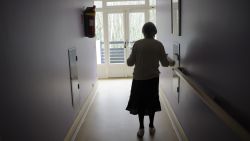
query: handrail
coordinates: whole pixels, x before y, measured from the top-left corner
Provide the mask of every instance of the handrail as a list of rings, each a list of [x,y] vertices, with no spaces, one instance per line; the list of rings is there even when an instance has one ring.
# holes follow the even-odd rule
[[[198,93],[196,93],[203,102],[204,103],[223,121],[227,126],[241,138],[241,140],[246,141],[250,141],[250,135],[248,131],[243,127],[233,118],[220,106],[201,88],[189,77],[180,69],[182,68],[173,68],[174,72],[194,89]]]

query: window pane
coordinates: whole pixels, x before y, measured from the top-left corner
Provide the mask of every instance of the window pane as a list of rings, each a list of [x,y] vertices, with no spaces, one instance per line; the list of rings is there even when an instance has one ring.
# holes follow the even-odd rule
[[[96,12],[96,20],[95,24],[96,22],[95,28],[96,26],[96,46],[97,60],[97,64],[101,64],[105,63],[105,56],[104,41],[103,23],[103,13],[101,12]]]
[[[102,8],[102,1],[94,1],[94,6],[95,4],[96,8]]]
[[[110,62],[111,64],[116,63],[124,63],[125,58],[124,57],[124,50],[123,46],[124,48],[124,43],[120,44],[121,43],[114,42],[112,43],[111,41],[110,46],[110,51],[109,49],[110,53]]]
[[[135,42],[136,41],[143,38],[142,29],[143,26],[145,22],[145,17],[144,12],[137,12],[133,13],[129,13],[129,41],[128,48],[130,48],[127,52],[128,57],[130,55],[132,50],[131,49]]]
[[[123,19],[124,21],[124,17],[123,13],[114,13],[112,14],[108,14],[108,23],[109,41],[109,46],[110,62],[111,64],[116,63],[123,63],[125,62],[124,53],[124,36],[125,38],[124,31],[124,24]]]
[[[123,14],[121,13],[116,13],[114,14],[109,14],[108,17],[108,22],[109,40],[112,41],[124,41],[124,31],[123,18]]]
[[[149,0],[150,7],[151,6],[156,6],[156,0]]]
[[[154,23],[155,25],[156,23],[156,9],[154,8],[155,9],[150,9],[149,12],[149,21]]]
[[[96,28],[96,40],[99,40],[104,41],[103,30],[103,12],[96,12],[96,18],[95,16],[96,23],[95,21],[96,26],[95,24]]]
[[[137,0],[133,1],[119,1],[107,2],[107,6],[113,6],[128,5],[145,5],[145,0]]]
[[[143,12],[140,12],[136,13],[129,13],[129,38],[130,44],[129,42],[129,47],[132,47],[135,41],[136,41],[143,38],[142,29],[143,24],[144,26],[145,21],[145,17]]]

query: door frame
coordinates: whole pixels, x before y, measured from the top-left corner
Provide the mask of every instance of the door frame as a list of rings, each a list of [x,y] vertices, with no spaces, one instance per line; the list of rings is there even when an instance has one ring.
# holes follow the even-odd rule
[[[106,23],[104,23],[104,30],[106,27],[106,35],[104,36],[105,52],[105,56],[107,61],[106,61],[104,65],[106,66],[107,74],[107,78],[118,77],[126,77],[125,67],[126,63],[126,48],[124,51],[124,63],[122,64],[116,64],[110,63],[110,43],[108,31],[109,31],[108,24],[108,15],[111,14],[117,14],[115,13],[122,14],[123,16],[123,27],[124,31],[123,35],[124,39],[122,40],[126,41],[127,32],[126,25],[126,13],[122,10],[124,9],[114,9],[110,11],[104,13],[104,17],[106,18]]]
[[[126,48],[124,52],[125,61],[124,64],[111,64],[110,62],[109,43],[108,24],[108,14],[115,13],[123,13],[124,25],[124,41],[127,42],[129,41],[129,13],[143,12],[145,16],[145,22],[149,22],[149,10],[155,7],[151,6],[150,8],[148,0],[145,0],[145,5],[141,5],[135,6],[136,5],[126,6],[107,6],[104,3],[109,0],[103,0],[103,8],[95,10],[98,12],[103,12],[103,24],[104,30],[103,28],[104,34],[104,41],[105,63],[101,64],[97,64],[97,72],[98,78],[103,78],[122,77],[132,77],[132,73],[133,67],[128,67],[126,63],[126,59],[129,57],[128,54],[128,45]],[[115,74],[111,74],[112,69],[113,65],[119,68],[121,73]]]

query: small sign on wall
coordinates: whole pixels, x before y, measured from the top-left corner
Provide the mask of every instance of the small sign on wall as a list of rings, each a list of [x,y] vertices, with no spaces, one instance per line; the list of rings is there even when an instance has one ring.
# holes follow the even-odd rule
[[[70,48],[72,49],[68,49],[69,68],[70,72],[70,77],[71,91],[72,105],[78,112],[80,105],[80,87],[78,77],[78,71],[77,64],[78,60],[76,52],[76,48]]]

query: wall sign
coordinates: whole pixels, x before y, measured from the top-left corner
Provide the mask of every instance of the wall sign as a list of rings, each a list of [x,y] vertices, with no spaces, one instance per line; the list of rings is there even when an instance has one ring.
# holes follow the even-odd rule
[[[80,87],[78,77],[78,73],[77,62],[78,60],[76,52],[76,48],[72,48],[68,49],[69,68],[70,72],[70,76],[71,90],[72,106],[76,109],[74,110],[79,111],[80,103]]]

